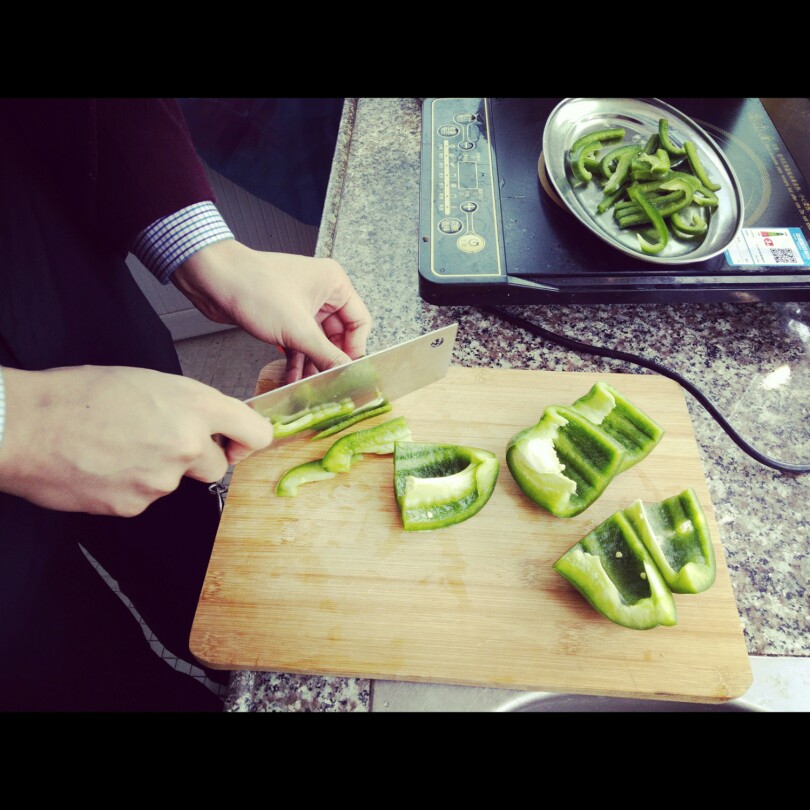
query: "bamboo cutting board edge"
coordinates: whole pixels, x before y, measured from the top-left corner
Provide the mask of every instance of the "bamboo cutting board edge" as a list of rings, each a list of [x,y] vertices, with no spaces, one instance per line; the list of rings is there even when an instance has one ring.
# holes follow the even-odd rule
[[[498,452],[502,465],[496,493],[481,513],[465,524],[430,533],[403,533],[390,487],[391,457],[369,457],[339,479],[306,486],[297,499],[279,499],[272,492],[282,471],[327,449],[304,440],[261,452],[236,466],[191,636],[191,649],[200,660],[214,667],[382,679],[714,702],[739,697],[751,684],[751,673],[724,555],[683,393],[675,382],[656,376],[453,367],[445,379],[395,402],[393,411],[375,421],[406,415],[417,439],[472,444]],[[718,560],[718,580],[707,594],[676,597],[679,625],[637,632],[616,626],[596,613],[551,567],[558,556],[609,515],[638,497],[651,501],[667,497],[693,485],[706,512]],[[567,404],[586,392],[597,379],[606,379],[660,422],[668,433],[646,460],[617,478],[598,502],[577,518],[565,522],[538,511],[513,482],[504,461],[505,442],[518,429],[536,422],[546,404]]]

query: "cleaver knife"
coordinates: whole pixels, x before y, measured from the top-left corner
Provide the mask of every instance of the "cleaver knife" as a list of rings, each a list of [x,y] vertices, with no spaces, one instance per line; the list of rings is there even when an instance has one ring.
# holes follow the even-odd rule
[[[458,325],[454,323],[335,368],[327,370],[248,399],[246,403],[274,423],[289,424],[301,416],[327,405],[348,402],[357,410],[382,398],[389,402],[438,380],[446,375],[451,361]],[[280,436],[273,440],[275,444],[300,434],[287,437]]]

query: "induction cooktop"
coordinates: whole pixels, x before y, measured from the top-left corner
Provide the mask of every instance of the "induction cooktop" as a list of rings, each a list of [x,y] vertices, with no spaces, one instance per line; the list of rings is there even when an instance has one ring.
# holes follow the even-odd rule
[[[562,98],[429,98],[424,100],[421,154],[419,245],[419,289],[422,299],[437,305],[482,304],[810,301],[810,189],[759,99],[671,98],[659,100],[682,112],[709,134],[730,162],[743,193],[744,215],[739,237],[728,250],[705,261],[672,265],[647,263],[615,249],[584,226],[560,198],[545,170],[542,152],[545,125]]]

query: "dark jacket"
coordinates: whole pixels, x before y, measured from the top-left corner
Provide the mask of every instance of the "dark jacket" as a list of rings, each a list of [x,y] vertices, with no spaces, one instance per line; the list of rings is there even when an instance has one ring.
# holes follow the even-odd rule
[[[16,147],[25,151],[45,169],[54,192],[85,228],[89,228],[114,250],[125,253],[138,232],[156,220],[199,200],[214,200],[214,194],[193,144],[179,106],[175,99],[0,99],[0,124]]]

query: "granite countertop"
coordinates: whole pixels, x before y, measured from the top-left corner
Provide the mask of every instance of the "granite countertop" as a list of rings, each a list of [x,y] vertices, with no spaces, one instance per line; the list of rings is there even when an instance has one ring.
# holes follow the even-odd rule
[[[421,104],[419,99],[347,99],[317,249],[318,255],[334,257],[345,267],[375,319],[368,350],[373,352],[453,322],[460,323],[453,363],[462,365],[565,371],[648,373],[637,366],[577,353],[532,336],[473,307],[429,305],[420,298],[417,282],[417,239],[420,163]],[[742,304],[691,304],[551,305],[515,307],[511,310],[552,330],[588,342],[644,355],[682,374],[709,395],[738,431],[761,451],[785,462],[800,463],[810,459],[810,307],[809,303],[746,303]],[[758,463],[737,447],[700,404],[687,393],[686,397],[706,474],[749,653],[753,655],[810,657],[810,506],[810,476],[781,473]],[[314,677],[278,673],[240,672],[233,675],[226,705],[227,711],[367,711],[370,707],[370,680]]]

